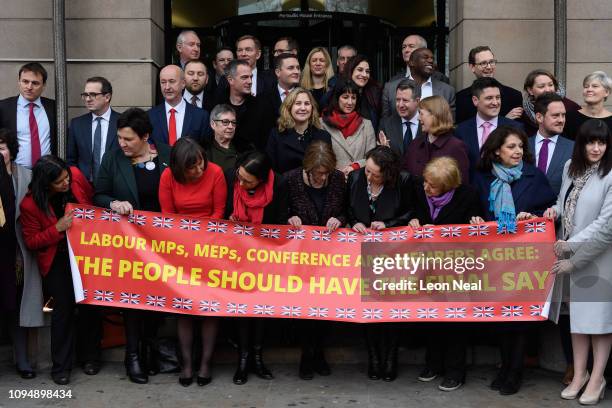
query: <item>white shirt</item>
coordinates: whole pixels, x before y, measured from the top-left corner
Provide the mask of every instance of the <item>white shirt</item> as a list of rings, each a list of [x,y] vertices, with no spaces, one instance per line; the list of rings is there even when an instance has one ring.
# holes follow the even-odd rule
[[[405,134],[405,125],[403,124],[407,123],[410,125],[412,136],[412,141],[416,138],[418,130],[419,123],[418,119],[419,119],[418,109],[412,118],[408,119],[401,118],[402,122],[402,130]]]
[[[97,124],[96,118],[100,117],[103,119],[100,121],[101,131],[101,135],[100,158],[100,163],[105,151],[106,143],[108,135],[108,131],[110,120],[111,114],[111,110],[110,105],[105,113],[99,116],[92,113],[92,127],[91,140],[92,152],[93,154],[94,138],[95,131]],[[116,135],[111,135],[111,137],[116,137]]]
[[[411,74],[410,68],[407,65],[406,67],[406,71],[405,78],[412,79]]]
[[[252,71],[252,81],[251,94],[254,96],[256,96],[257,92],[257,67],[255,67]]]
[[[546,169],[548,170],[551,162],[554,151],[559,135],[556,135],[549,138],[550,142],[548,144],[548,155]],[[542,136],[538,130],[536,135],[535,144],[535,155],[536,167],[539,163],[539,153],[544,141],[545,137]]]
[[[31,145],[31,139],[29,121],[29,101],[20,94],[17,101],[17,137],[19,149],[15,162],[18,164],[30,169],[32,168]],[[51,152],[50,124],[42,103],[40,96],[38,99],[33,102],[35,104],[34,111],[34,115],[37,123],[41,153],[41,157]]]
[[[186,108],[186,104],[185,100],[181,98],[181,102],[177,106],[173,107],[166,102],[165,103],[166,114],[168,134],[169,134],[170,110],[175,109],[176,132],[177,136],[177,140],[182,136],[182,132],[185,113]]]
[[[186,89],[185,88],[183,95],[183,99],[184,99],[186,103],[191,104],[191,102],[193,94],[192,94]],[[202,90],[199,94],[195,95],[198,98],[196,102],[197,106],[197,107],[202,108],[203,106],[203,101],[204,91]]]
[[[478,140],[479,148],[481,148],[484,143],[483,138],[484,127],[482,126],[484,122],[489,122],[491,125],[489,129],[489,136],[498,126],[498,116],[492,119],[488,120],[482,119],[478,113],[476,115],[476,125]]]
[[[284,102],[285,99],[289,92],[290,92],[295,88],[291,88],[291,89],[287,91],[278,84],[277,83],[277,87],[281,101],[281,103]],[[284,93],[287,92],[287,95]]]
[[[421,86],[421,94],[420,99],[423,99],[427,97],[433,96],[433,92],[432,77],[430,76]],[[411,74],[408,67],[407,70],[407,74],[406,78],[411,79],[409,80],[414,80],[414,79],[411,75]]]

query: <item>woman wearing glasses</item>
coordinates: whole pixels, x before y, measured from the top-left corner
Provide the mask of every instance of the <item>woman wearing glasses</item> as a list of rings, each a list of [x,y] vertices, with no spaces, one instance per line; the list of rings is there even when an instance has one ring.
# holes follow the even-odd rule
[[[273,169],[282,174],[301,166],[305,151],[309,144],[316,140],[321,140],[331,144],[331,136],[327,131],[322,129],[316,103],[310,92],[302,88],[296,88],[286,97],[281,106],[277,127],[271,131],[267,144],[267,153],[272,163]]]
[[[172,148],[170,158],[170,166],[162,174],[159,187],[159,200],[162,212],[202,218],[210,218],[221,219],[224,214],[227,191],[223,170],[215,164],[208,161],[203,148],[194,140],[190,138],[180,138]],[[184,386],[189,386],[193,381],[192,351],[194,323],[201,320],[201,331],[202,341],[201,360],[197,378],[198,385],[203,386],[211,382],[210,362],[214,348],[217,333],[218,321],[215,317],[208,317],[200,319],[181,315],[178,319],[178,336],[182,359],[182,371],[178,382]]]
[[[253,151],[244,154],[238,158],[235,171],[226,171],[225,175],[227,187],[226,216],[230,221],[257,224],[278,224],[282,223],[279,217],[286,203],[281,190],[281,177],[272,170],[269,159],[263,152]],[[264,364],[262,354],[265,319],[257,318],[239,318],[238,325],[239,336],[238,345],[239,356],[238,367],[233,378],[233,382],[238,385],[246,384],[248,378],[249,367],[260,378],[268,380],[273,379],[273,375]]]
[[[153,145],[148,142],[152,131],[152,125],[146,112],[137,108],[131,108],[122,113],[117,121],[119,149],[108,152],[104,155],[96,181],[94,201],[95,205],[110,209],[122,215],[132,214],[134,210],[139,210],[157,212],[161,210],[159,199],[159,186],[161,174],[168,166],[170,155],[170,147],[164,144]],[[158,319],[155,313],[131,309],[123,310],[126,336],[126,346],[125,363],[127,374],[132,382],[143,384],[148,382],[148,375],[156,375],[158,371],[154,346]]]
[[[240,152],[246,150],[253,150],[252,146],[239,149],[234,140],[237,124],[235,111],[230,105],[224,104],[220,104],[215,106],[211,112],[211,116],[210,124],[214,134],[213,140],[208,143],[206,147],[206,158],[211,162],[221,167],[225,171],[229,169],[234,169],[237,157]]]
[[[304,225],[311,225],[325,227],[331,232],[346,224],[344,202],[346,187],[345,179],[343,173],[336,169],[336,159],[330,144],[319,140],[311,143],[306,150],[302,167],[291,171],[285,174],[283,188],[287,196],[287,205],[280,220],[298,228]],[[299,378],[309,380],[313,378],[315,372],[320,375],[325,376],[330,374],[330,369],[325,359],[323,346],[328,329],[328,323],[324,321],[310,320],[304,320],[299,322],[302,351],[299,368]]]

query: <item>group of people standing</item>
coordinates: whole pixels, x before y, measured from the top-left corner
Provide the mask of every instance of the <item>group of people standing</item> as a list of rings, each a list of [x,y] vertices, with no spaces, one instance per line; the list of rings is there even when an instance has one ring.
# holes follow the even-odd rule
[[[477,78],[470,87],[455,93],[447,78],[435,69],[433,54],[421,36],[408,36],[401,47],[406,70],[383,85],[376,81],[369,59],[351,46],[340,47],[336,75],[327,49],[318,47],[311,50],[301,71],[295,41],[284,36],[274,46],[274,73],[257,68],[262,45],[250,34],[237,39],[235,60],[232,49],[222,48],[215,54],[214,75],[199,58],[200,43],[195,33],[187,30],[176,39],[180,65],[168,65],[160,71],[160,88],[165,101],[147,112],[134,107],[120,114],[111,109],[112,87],[104,77],[89,78],[81,95],[89,112],[71,121],[67,163],[54,155],[53,122],[41,96],[47,74],[37,62],[24,65],[19,72],[20,96],[0,103],[0,148],[5,164],[0,170],[3,215],[0,222],[8,268],[3,267],[4,308],[9,311],[18,371],[25,379],[36,376],[27,360],[25,328],[40,326],[43,295],[54,298],[51,326],[52,376],[57,384],[68,384],[75,342],[86,374],[99,372],[99,308],[75,305],[65,237],[73,216],[64,210],[67,201],[92,204],[126,215],[141,210],[262,224],[316,225],[332,231],[345,226],[360,233],[392,227],[497,222],[498,231],[515,232],[519,221],[541,216],[553,217],[559,224],[558,257],[570,259],[556,263],[555,292],[569,317],[568,330],[562,330],[568,364],[567,385],[561,396],[574,399],[584,387],[581,403],[597,403],[605,388],[604,372],[612,342],[612,309],[609,305],[609,245],[591,257],[591,264],[571,259],[591,249],[580,244],[593,240],[606,241],[612,213],[610,112],[603,105],[612,90],[612,80],[600,70],[584,78],[584,107],[567,99],[555,77],[545,70],[531,71],[525,81],[524,96],[494,79],[496,60],[489,46],[471,49],[468,65]],[[418,379],[426,383],[442,375],[441,391],[453,391],[466,381],[467,325],[431,325],[427,350],[427,364]],[[212,380],[211,360],[219,327],[219,318],[177,317],[181,368],[179,383],[206,385]],[[142,384],[157,372],[155,342],[161,315],[132,309],[123,311],[126,337],[125,367],[131,381]],[[520,391],[524,355],[532,323],[498,323],[502,367],[490,386],[505,396]],[[236,318],[238,363],[233,382],[244,385],[250,372],[264,379],[274,378],[263,359],[266,319]],[[397,375],[400,324],[367,324],[368,378],[393,381]],[[303,380],[331,373],[323,351],[329,323],[303,320],[299,325],[302,353],[298,374]],[[195,327],[201,332],[201,351],[193,353]],[[593,351],[592,372],[586,371],[590,347]]]

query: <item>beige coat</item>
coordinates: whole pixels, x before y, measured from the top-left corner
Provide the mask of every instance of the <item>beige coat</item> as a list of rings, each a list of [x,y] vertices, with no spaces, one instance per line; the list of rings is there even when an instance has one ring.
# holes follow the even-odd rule
[[[336,156],[337,161],[336,168],[340,170],[354,163],[358,163],[361,167],[365,166],[365,156],[367,152],[376,146],[376,139],[374,130],[371,121],[364,118],[360,126],[357,130],[354,135],[345,138],[339,130],[328,125],[322,120],[323,128],[329,132],[331,136],[333,150]]]

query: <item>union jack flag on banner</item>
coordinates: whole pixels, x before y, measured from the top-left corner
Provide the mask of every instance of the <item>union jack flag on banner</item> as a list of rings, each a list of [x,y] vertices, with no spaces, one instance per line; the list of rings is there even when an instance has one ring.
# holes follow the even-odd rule
[[[260,236],[266,238],[279,239],[280,237],[280,229],[278,228],[261,228],[260,232]]]
[[[94,292],[94,300],[106,302],[112,302],[114,297],[114,291],[96,290]]]
[[[74,217],[79,219],[94,220],[95,218],[95,210],[91,209],[75,208],[74,213]]]
[[[305,230],[301,229],[288,229],[286,237],[288,239],[301,240],[305,239]]]
[[[546,223],[544,222],[527,222],[525,225],[525,232],[528,233],[542,233],[546,232]]]
[[[166,296],[147,295],[146,298],[146,305],[150,306],[159,307],[165,307],[166,300]]]
[[[523,306],[502,306],[501,311],[502,316],[505,317],[518,317],[523,315]]]
[[[379,308],[366,308],[362,310],[362,316],[364,319],[373,320],[382,319],[383,310]]]
[[[172,218],[160,216],[154,216],[153,219],[153,226],[159,228],[164,228],[169,229],[173,227],[173,225],[174,219]]]
[[[254,306],[253,310],[254,314],[259,315],[266,315],[270,316],[274,315],[274,306],[270,305],[262,305],[258,304]]]
[[[433,238],[434,230],[433,228],[427,227],[421,227],[423,228],[419,228],[415,229],[413,236],[416,239]]]
[[[383,232],[374,231],[372,232],[368,232],[364,237],[364,242],[382,242],[383,240]]]
[[[393,319],[409,319],[410,317],[410,309],[394,308],[393,307],[390,311],[390,318]]]
[[[207,226],[207,232],[224,233],[228,232],[227,231],[228,224],[223,222],[213,221],[208,221]]]
[[[449,307],[445,308],[445,317],[448,318],[465,318],[466,316],[466,308],[464,307]]]
[[[338,235],[338,242],[354,243],[357,242],[357,234],[353,232],[339,232]]]
[[[87,299],[88,297],[88,289],[84,289],[83,292],[84,299]]]
[[[438,309],[436,308],[418,308],[417,311],[417,318],[422,319],[434,319],[438,318]]]
[[[120,295],[120,301],[121,303],[130,304],[139,304],[140,302],[140,296],[141,295],[132,293],[126,292],[121,292]]]
[[[132,214],[128,216],[128,222],[139,226],[145,226],[147,217],[143,215]]]
[[[530,305],[530,315],[533,316],[540,316],[542,313],[542,305]]]
[[[201,221],[199,220],[187,219],[181,219],[180,225],[179,228],[183,230],[198,231],[201,229]]]
[[[121,221],[121,216],[117,213],[113,211],[109,210],[103,210],[101,216],[100,215],[100,220],[105,221],[117,222]]]
[[[220,308],[220,302],[217,301],[201,300],[199,309],[202,311],[207,312],[219,312]]]
[[[248,226],[244,225],[236,224],[233,229],[233,233],[237,235],[249,236],[253,236],[254,228],[253,226]]]
[[[312,231],[312,240],[317,241],[330,241],[331,239],[330,233],[327,231],[320,231],[314,230],[316,231]]]
[[[468,226],[468,236],[488,236],[489,234],[489,226],[487,225],[483,225],[479,224],[477,225],[472,225]]]
[[[185,298],[175,297],[172,302],[172,307],[175,309],[192,310],[193,306],[193,302],[192,299]]]
[[[356,310],[353,308],[336,308],[336,318],[340,318],[353,319],[355,318]]]
[[[308,317],[327,317],[328,315],[328,308],[316,307],[309,307]]]
[[[455,226],[449,226],[447,227],[442,227],[441,230],[441,236],[444,237],[460,237],[461,235],[461,227]]]
[[[282,306],[281,309],[281,316],[296,317],[300,317],[301,315],[301,307],[297,306]]]
[[[401,231],[391,231],[389,240],[392,241],[400,241],[407,240],[408,236],[408,231],[404,230],[399,230]]]
[[[476,318],[493,318],[494,316],[494,307],[492,306],[476,306],[472,307],[472,316]]]
[[[243,304],[239,303],[229,302],[226,309],[227,313],[234,314],[246,314],[247,312],[247,304]]]

